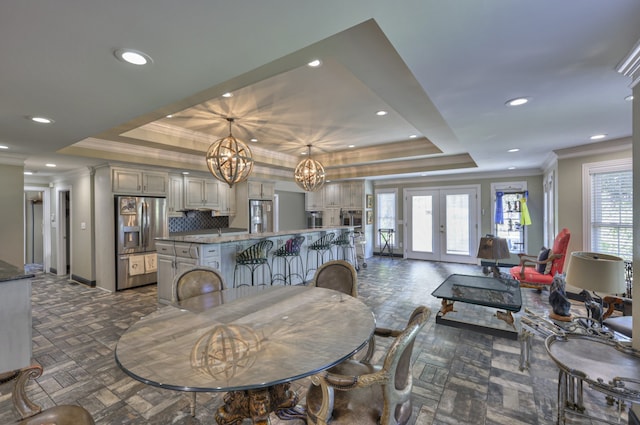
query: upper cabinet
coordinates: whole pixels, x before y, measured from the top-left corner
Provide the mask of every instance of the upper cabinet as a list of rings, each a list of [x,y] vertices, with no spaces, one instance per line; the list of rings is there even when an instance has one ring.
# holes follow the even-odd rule
[[[364,182],[352,182],[348,183],[341,183],[341,208],[353,208],[362,209],[364,204]]]
[[[305,192],[305,209],[308,211],[316,211],[320,209],[324,208],[324,192],[322,188],[312,192]]]
[[[341,183],[332,183],[324,185],[324,207],[341,207]]]
[[[131,194],[140,194],[166,196],[168,184],[168,173],[156,171],[144,171],[132,169],[120,168],[112,168],[112,190],[114,193]]]
[[[272,200],[274,196],[275,192],[275,184],[272,182],[248,181],[248,199],[257,199]]]
[[[219,196],[219,186],[218,181],[214,179],[210,179],[191,177],[184,177],[185,209],[194,209],[205,208],[218,209],[220,205]]]
[[[311,211],[326,208],[343,208],[364,209],[364,182],[358,181],[359,182],[337,183],[326,184],[322,189],[315,192],[307,192],[305,195],[305,207],[307,211]]]
[[[220,182],[219,185],[219,199],[220,203],[219,210],[221,215],[231,216],[236,214],[236,187],[229,188],[227,184]]]
[[[167,196],[167,210],[169,216],[182,217],[184,208],[184,195],[183,186],[184,184],[182,175],[169,175],[169,188]]]

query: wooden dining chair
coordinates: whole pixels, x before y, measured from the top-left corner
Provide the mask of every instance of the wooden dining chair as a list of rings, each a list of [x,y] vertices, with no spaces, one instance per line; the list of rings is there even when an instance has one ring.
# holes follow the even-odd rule
[[[185,299],[212,292],[221,290],[225,288],[224,280],[219,270],[210,267],[202,266],[197,266],[181,272],[174,278],[173,287],[173,302],[178,302]]]
[[[325,263],[318,268],[315,273],[310,286],[314,286],[336,290],[350,295],[354,297],[358,297],[357,286],[357,272],[352,264],[344,260],[333,260]]]
[[[196,266],[196,267],[186,270],[176,276],[173,285],[173,302],[178,302],[190,298],[208,293],[224,290],[225,285],[224,280],[218,269],[203,266]],[[196,409],[196,392],[190,392],[190,408],[191,416],[195,417]]]
[[[376,328],[375,333],[377,337],[394,337],[381,365],[371,365],[371,356],[361,360],[349,359],[325,371],[313,376],[306,398],[308,424],[321,425],[379,425],[402,425],[408,422],[412,413],[411,397],[412,389],[411,360],[413,346],[416,337],[431,315],[431,311],[422,305],[414,310],[404,331]]]
[[[0,383],[6,383],[6,385],[14,385],[11,395],[13,404],[22,419],[17,422],[18,425],[94,425],[95,421],[90,413],[82,407],[77,405],[58,405],[42,410],[42,408],[27,397],[26,390],[27,381],[31,379],[36,379],[42,375],[44,369],[39,365],[31,365],[23,369],[0,376]]]

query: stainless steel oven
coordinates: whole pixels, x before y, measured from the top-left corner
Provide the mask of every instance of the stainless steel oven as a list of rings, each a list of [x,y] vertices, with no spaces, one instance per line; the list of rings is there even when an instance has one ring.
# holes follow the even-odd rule
[[[322,211],[307,211],[307,228],[318,228],[322,227]]]
[[[362,225],[362,209],[342,209],[341,212],[341,219],[342,225],[346,226],[361,227]]]

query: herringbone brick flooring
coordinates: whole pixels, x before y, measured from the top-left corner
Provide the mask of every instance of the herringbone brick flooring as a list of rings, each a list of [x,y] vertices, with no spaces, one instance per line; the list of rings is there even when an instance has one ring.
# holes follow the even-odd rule
[[[547,357],[541,338],[534,339],[531,370],[519,371],[520,342],[435,324],[435,315],[441,303],[430,294],[451,273],[481,274],[480,267],[459,264],[426,262],[375,257],[367,260],[368,267],[359,271],[359,296],[375,312],[378,326],[390,328],[403,328],[411,311],[418,305],[428,305],[433,311],[432,317],[416,341],[413,368],[414,382],[413,401],[414,411],[409,425],[437,424],[534,425],[555,423],[558,368]],[[155,285],[112,293],[74,283],[49,274],[39,273],[33,283],[33,358],[45,368],[43,376],[28,386],[28,394],[43,407],[59,404],[80,404],[90,411],[98,424],[215,424],[213,413],[223,400],[220,394],[197,394],[197,417],[189,416],[188,395],[147,386],[128,377],[114,362],[114,348],[121,334],[141,317],[157,309]],[[606,405],[603,395],[586,389],[586,403],[591,414],[617,419],[617,408]],[[17,419],[6,384],[0,387],[0,423],[11,423]],[[547,293],[523,288],[524,304],[533,309],[545,310]],[[469,307],[469,312],[479,317],[493,314],[490,310],[456,303],[458,311]],[[292,384],[299,394],[303,405],[307,379]],[[568,423],[579,424],[592,422],[572,418]],[[287,421],[291,425],[302,425],[302,420]],[[272,424],[284,423],[273,416]]]

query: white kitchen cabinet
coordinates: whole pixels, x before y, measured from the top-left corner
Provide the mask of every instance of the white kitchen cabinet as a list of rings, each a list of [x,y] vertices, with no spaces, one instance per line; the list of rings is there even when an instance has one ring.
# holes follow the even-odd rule
[[[168,173],[155,171],[144,171],[132,169],[120,168],[112,168],[112,191],[115,193],[128,194],[165,195],[167,194],[168,178]]]
[[[275,184],[272,182],[248,181],[248,195],[249,199],[257,199],[272,200],[274,196],[275,192]]]
[[[236,214],[236,191],[235,187],[229,188],[227,184],[220,182],[219,185],[219,197],[220,205],[219,210],[221,215],[232,216]]]
[[[342,208],[348,208],[363,209],[364,205],[364,183],[360,182],[351,182],[347,183],[341,183],[341,204]]]
[[[306,211],[316,211],[321,210],[324,206],[324,192],[322,188],[318,190],[313,192],[305,192],[305,207]]]
[[[184,182],[185,204],[185,209],[196,209],[205,208],[218,209],[220,204],[219,201],[219,185],[217,180],[192,177],[185,177]]]
[[[184,179],[182,175],[169,175],[169,182],[167,198],[167,211],[169,216],[178,217],[182,217],[184,208],[184,193],[183,189],[184,185]]]
[[[323,227],[332,226],[337,226],[341,225],[340,214],[340,208],[325,208],[323,211]]]
[[[337,207],[341,206],[341,183],[332,183],[324,186],[324,208]]]

